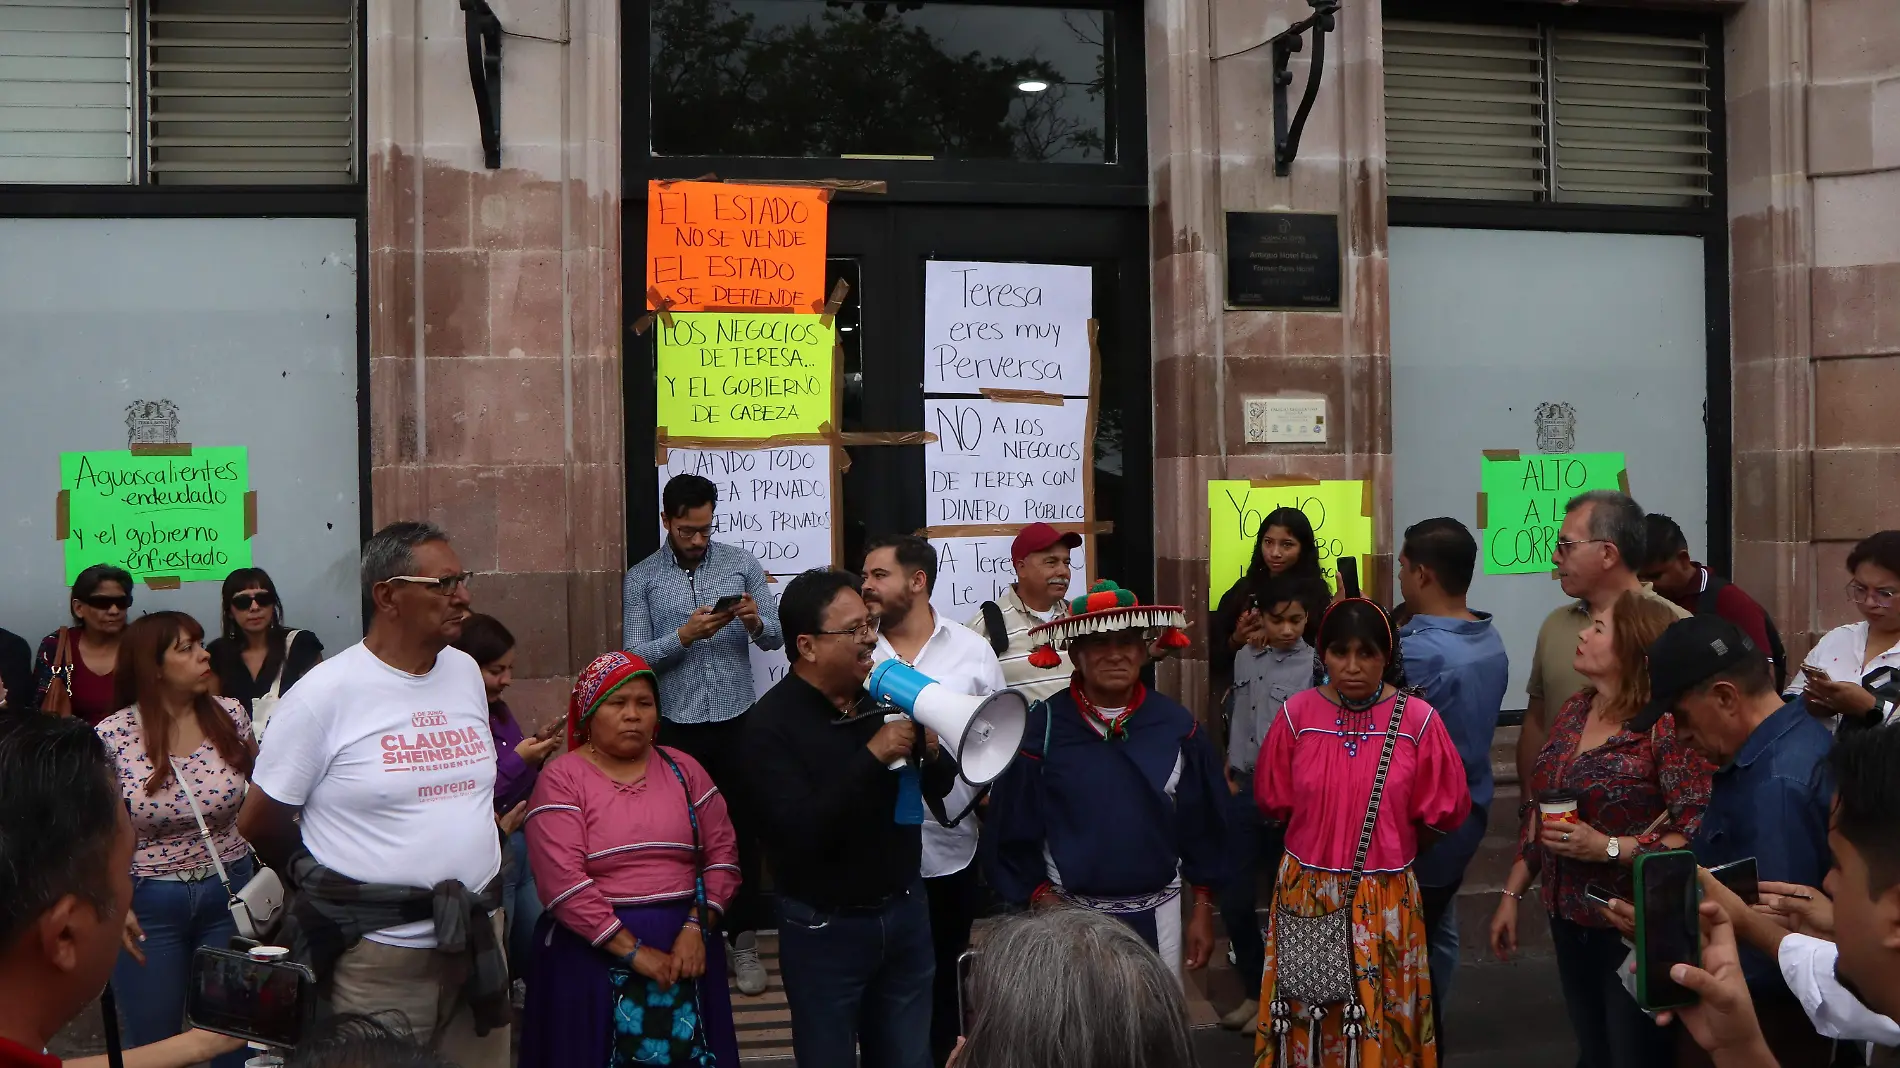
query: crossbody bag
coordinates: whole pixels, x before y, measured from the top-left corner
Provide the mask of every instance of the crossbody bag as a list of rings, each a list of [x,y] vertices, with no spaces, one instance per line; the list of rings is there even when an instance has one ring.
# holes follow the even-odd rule
[[[288,669],[290,656],[296,640],[302,631],[292,630],[286,635],[284,659],[267,693],[253,700],[251,710],[253,734],[260,743],[266,726],[280,699],[284,676]]]
[[[705,1035],[697,980],[683,979],[668,988],[634,970],[617,964],[608,971],[613,989],[613,1031],[609,1068],[630,1068],[641,1065],[691,1065],[697,1068],[711,1068],[716,1062]],[[691,788],[678,763],[656,746],[653,751],[659,755],[683,788],[691,830],[695,871],[694,917],[698,920],[703,938],[709,942],[712,936],[705,886],[705,866],[702,838]]]
[[[1294,1001],[1304,1007],[1312,1024],[1311,1048],[1317,1065],[1320,1044],[1319,1025],[1331,1007],[1344,1004],[1342,1034],[1354,1056],[1367,1013],[1359,1001],[1356,972],[1352,952],[1352,913],[1376,824],[1387,777],[1408,698],[1402,691],[1395,701],[1365,815],[1344,900],[1339,907],[1318,916],[1301,916],[1276,902],[1274,920],[1277,970],[1274,997],[1269,1006],[1272,1032],[1278,1037],[1282,1063],[1286,1061]]]
[[[202,842],[227,896],[228,906],[240,937],[266,944],[276,933],[283,917],[285,898],[284,885],[276,872],[260,863],[254,864],[254,875],[241,890],[234,890],[205,819],[178,761],[172,757],[172,768],[197,824]]]

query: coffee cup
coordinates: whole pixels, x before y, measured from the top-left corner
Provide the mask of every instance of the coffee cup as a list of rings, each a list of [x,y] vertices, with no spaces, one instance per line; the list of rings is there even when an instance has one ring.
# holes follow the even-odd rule
[[[1575,797],[1553,795],[1540,798],[1538,802],[1541,817],[1545,822],[1580,823],[1578,812],[1579,804]]]

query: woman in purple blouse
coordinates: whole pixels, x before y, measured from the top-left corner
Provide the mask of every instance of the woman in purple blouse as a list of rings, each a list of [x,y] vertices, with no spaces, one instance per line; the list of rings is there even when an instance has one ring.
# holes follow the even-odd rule
[[[561,748],[558,719],[546,737],[528,737],[501,696],[511,683],[516,639],[499,621],[488,615],[472,614],[465,621],[461,637],[453,644],[476,660],[482,671],[489,704],[490,724],[497,754],[496,813],[507,836],[510,858],[503,898],[507,929],[506,948],[512,974],[518,979],[525,979],[531,954],[532,932],[542,910],[528,858],[522,823],[542,765]]]

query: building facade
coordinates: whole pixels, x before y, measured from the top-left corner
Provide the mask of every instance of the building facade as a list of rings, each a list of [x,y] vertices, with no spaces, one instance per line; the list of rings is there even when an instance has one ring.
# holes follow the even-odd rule
[[[0,428],[13,467],[4,625],[35,637],[62,620],[54,482],[63,451],[116,448],[134,405],[170,403],[182,442],[248,445],[258,505],[251,552],[333,650],[360,633],[350,569],[363,532],[400,517],[444,524],[477,579],[476,601],[523,637],[514,705],[529,719],[558,715],[573,672],[618,640],[620,574],[658,544],[651,335],[632,332],[644,304],[646,190],[649,179],[843,180],[831,211],[830,263],[849,282],[843,431],[920,429],[922,259],[981,259],[1090,264],[1102,338],[1094,518],[1109,523],[1091,566],[1165,602],[1209,603],[1209,480],[1353,479],[1371,482],[1374,589],[1386,590],[1403,526],[1442,513],[1475,523],[1470,473],[1482,450],[1624,452],[1637,499],[1680,520],[1695,550],[1769,604],[1793,656],[1850,615],[1841,562],[1854,539],[1900,522],[1900,431],[1881,405],[1900,388],[1900,10],[1886,0],[1447,5],[1345,0],[1336,17],[1296,156],[1276,175],[1273,38],[1314,13],[1307,0],[1102,0],[1050,5],[776,0],[490,0],[499,33],[484,42],[448,0],[288,0],[221,5],[215,0],[0,1],[0,35],[23,45],[1,63],[0,231],[1,311],[31,328],[1,331],[11,413]],[[1233,213],[1335,216],[1341,281],[1336,310],[1261,310],[1228,299]],[[842,540],[925,525],[918,449],[862,446],[842,479]],[[1250,443],[1249,400],[1323,399],[1324,443]],[[1521,575],[1488,587],[1503,625],[1534,632],[1552,584]],[[215,583],[139,595],[214,617]],[[1288,64],[1288,112],[1307,89],[1317,48],[1310,31]],[[1162,679],[1191,698],[1205,688],[1200,645]],[[477,88],[483,50],[499,43],[497,80]],[[308,36],[340,24],[355,38],[341,50]]]

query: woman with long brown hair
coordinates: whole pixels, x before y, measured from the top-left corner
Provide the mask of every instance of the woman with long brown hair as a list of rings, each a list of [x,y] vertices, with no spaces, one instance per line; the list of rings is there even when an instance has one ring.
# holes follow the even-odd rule
[[[235,826],[256,752],[248,714],[237,700],[212,696],[216,681],[199,624],[188,614],[161,610],[128,625],[120,642],[114,682],[120,711],[104,719],[96,728],[117,763],[120,784],[138,837],[133,859],[134,896],[127,920],[125,946],[111,980],[125,1019],[127,1046],[145,1045],[181,1032],[191,956],[199,946],[224,947],[236,932],[217,865],[221,863],[235,893],[251,879],[256,864]],[[213,1061],[214,1068],[239,1068],[246,1058],[242,1050]],[[202,836],[194,807],[211,833],[209,847]]]
[[[1516,948],[1519,904],[1535,875],[1541,875],[1542,903],[1549,915],[1564,995],[1585,1068],[1658,1068],[1672,1064],[1673,1035],[1655,1026],[1624,991],[1620,973],[1628,950],[1606,915],[1584,897],[1587,886],[1624,901],[1633,900],[1632,868],[1641,853],[1683,848],[1698,829],[1711,789],[1711,769],[1698,754],[1678,743],[1673,716],[1666,714],[1648,731],[1633,731],[1626,725],[1649,701],[1647,649],[1676,618],[1664,602],[1628,591],[1580,632],[1574,665],[1589,683],[1557,712],[1526,789],[1520,855],[1507,878],[1490,930],[1495,954],[1504,959]]]

